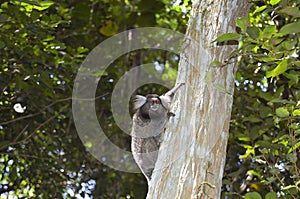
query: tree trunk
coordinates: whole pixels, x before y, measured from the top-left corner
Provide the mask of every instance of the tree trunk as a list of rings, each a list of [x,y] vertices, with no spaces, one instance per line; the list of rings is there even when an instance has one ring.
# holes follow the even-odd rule
[[[222,34],[228,32],[235,32],[235,20],[239,17],[247,15],[249,5],[247,0],[198,0],[193,2],[193,6],[184,44],[183,50],[179,67],[177,83],[185,82],[185,86],[178,90],[173,101],[172,110],[176,115],[170,119],[163,137],[158,159],[149,187],[147,198],[152,199],[162,198],[166,199],[197,198],[220,198],[223,172],[226,158],[226,148],[229,132],[229,125],[233,99],[235,72],[237,68],[235,63],[222,66],[212,66],[211,63],[218,61],[223,63],[229,58],[230,54],[237,46],[229,45],[218,46],[212,41]]]

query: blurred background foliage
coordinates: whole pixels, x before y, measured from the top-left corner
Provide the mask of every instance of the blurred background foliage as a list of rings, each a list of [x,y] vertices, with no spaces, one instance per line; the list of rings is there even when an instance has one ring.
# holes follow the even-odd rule
[[[57,1],[23,0],[1,2],[0,9],[0,51],[1,58],[0,77],[0,112],[0,198],[31,198],[141,198],[145,196],[147,191],[146,181],[142,175],[119,172],[102,164],[88,153],[78,137],[73,121],[71,109],[71,100],[73,83],[80,65],[90,51],[102,41],[113,35],[122,31],[138,27],[155,26],[172,29],[184,33],[189,16],[190,2],[137,0],[139,1],[111,0],[67,0]],[[112,116],[110,104],[111,94],[117,80],[128,70],[143,63],[154,63],[161,71],[168,67],[177,68],[179,56],[167,52],[151,51],[145,49],[132,52],[121,57],[112,64],[101,79],[96,96],[97,112],[101,126],[109,138],[116,144],[125,149],[130,150],[130,137],[122,132],[115,124]],[[151,85],[141,88],[139,92],[143,94],[150,92],[164,92],[158,85]],[[170,78],[177,78],[171,72]]]
[[[299,82],[300,68],[299,50],[300,34],[300,0],[271,0],[269,1],[254,1],[248,16],[240,18],[236,21],[238,28],[236,34],[225,34],[216,39],[224,41],[239,40],[239,49],[232,53],[232,57],[240,57],[239,68],[236,75],[236,83],[232,115],[225,173],[223,180],[223,197],[234,198],[252,198],[256,199],[263,198],[299,198],[300,192],[300,156],[299,152],[300,140],[300,86]]]
[[[68,0],[56,1],[23,0],[21,1],[0,1],[0,114],[0,198],[144,198],[147,191],[146,181],[142,175],[119,172],[104,165],[87,153],[76,132],[73,121],[71,109],[71,101],[73,82],[79,67],[89,52],[102,41],[111,36],[122,31],[138,27],[154,26],[167,28],[184,33],[190,16],[191,1],[143,0],[128,1],[124,0]],[[300,135],[299,73],[300,63],[299,58],[300,0],[270,0],[254,1],[248,16],[237,20],[237,33],[224,35],[218,38],[218,43],[236,39],[240,43],[238,51],[232,52],[232,60],[240,56],[239,69],[236,76],[236,84],[226,165],[224,174],[222,198],[297,198],[300,193],[299,157]],[[101,126],[109,138],[120,147],[130,150],[130,137],[119,129],[112,118],[110,103],[111,93],[118,79],[128,70],[143,63],[154,63],[158,70],[165,70],[169,67],[177,68],[179,56],[168,52],[145,50],[132,52],[119,58],[108,69],[99,84],[96,96],[97,112]],[[142,94],[151,92],[162,93],[165,89],[156,85],[146,85],[137,91]],[[173,73],[169,78],[175,78]],[[219,60],[214,64],[223,62]]]

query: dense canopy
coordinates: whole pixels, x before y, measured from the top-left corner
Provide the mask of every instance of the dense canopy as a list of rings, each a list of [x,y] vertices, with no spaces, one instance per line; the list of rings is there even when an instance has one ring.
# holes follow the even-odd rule
[[[164,27],[184,33],[188,23],[191,5],[191,1],[145,0],[129,1],[119,0],[61,1],[19,0],[0,3],[0,125],[0,199],[9,197],[14,198],[73,198],[143,198],[147,191],[147,185],[143,175],[120,172],[104,165],[87,152],[76,132],[72,115],[72,94],[73,84],[80,65],[95,46],[109,37],[122,31],[138,27]],[[238,19],[236,32],[220,35],[215,42],[222,45],[239,45],[239,49],[232,53],[232,57],[228,57],[228,62],[240,60],[237,74],[226,166],[223,181],[223,197],[238,198],[245,196],[249,198],[273,197],[296,198],[300,193],[300,164],[299,160],[300,132],[300,86],[299,82],[300,66],[299,52],[300,34],[300,0],[270,0],[254,1],[248,16]],[[111,64],[99,82],[95,100],[99,122],[108,137],[121,148],[130,150],[130,136],[123,134],[119,127],[115,124],[110,105],[111,94],[118,79],[128,70],[143,63],[154,63],[164,69],[177,67],[179,56],[168,52],[145,49],[134,51],[121,57]],[[144,94],[150,92],[161,93],[166,90],[158,85],[147,85],[139,88],[138,93]],[[222,60],[216,60],[210,67],[226,67]],[[164,78],[176,79],[176,74],[170,72]]]

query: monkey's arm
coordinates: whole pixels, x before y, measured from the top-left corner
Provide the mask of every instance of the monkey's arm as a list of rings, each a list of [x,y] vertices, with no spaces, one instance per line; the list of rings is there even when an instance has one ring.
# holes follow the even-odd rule
[[[165,94],[163,95],[166,96],[170,96],[172,99],[173,97],[177,91],[181,86],[185,85],[185,83],[180,83],[176,85],[175,84],[174,88],[173,88]]]
[[[170,109],[171,102],[174,96],[176,91],[183,85],[186,83],[179,83],[181,84],[177,84],[176,86],[166,93],[164,95],[160,96],[160,98],[162,102],[162,104],[165,108],[166,109],[169,111]]]

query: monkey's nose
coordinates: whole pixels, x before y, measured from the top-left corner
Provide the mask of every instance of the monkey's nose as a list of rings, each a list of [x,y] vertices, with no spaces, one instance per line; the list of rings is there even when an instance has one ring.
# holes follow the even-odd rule
[[[155,104],[160,104],[160,102],[158,98],[152,98],[151,101],[150,101],[152,105]]]
[[[151,98],[150,103],[151,110],[155,111],[158,110],[160,104],[160,100],[157,98]]]

